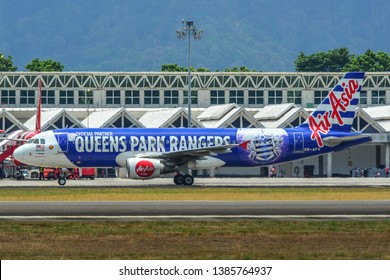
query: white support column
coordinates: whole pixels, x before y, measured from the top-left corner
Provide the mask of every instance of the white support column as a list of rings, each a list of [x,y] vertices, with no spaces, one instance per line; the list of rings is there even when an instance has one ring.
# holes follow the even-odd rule
[[[332,153],[328,153],[327,156],[327,176],[328,178],[332,176]]]
[[[386,169],[388,167],[390,167],[390,143],[386,143],[385,146],[385,165]]]

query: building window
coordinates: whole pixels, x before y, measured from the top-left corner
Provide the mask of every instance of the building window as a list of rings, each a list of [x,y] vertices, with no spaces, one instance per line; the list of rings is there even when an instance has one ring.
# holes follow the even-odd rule
[[[382,105],[386,104],[386,91],[384,90],[373,90],[372,93],[372,99],[371,97],[372,102],[370,102],[374,105]]]
[[[271,90],[269,91],[268,92],[268,104],[281,104],[283,99],[282,92],[281,90]]]
[[[164,104],[167,105],[176,105],[178,104],[179,94],[178,90],[165,90],[164,93]]]
[[[74,94],[73,90],[60,90],[60,104],[74,104]]]
[[[322,100],[326,98],[328,94],[328,91],[324,90],[320,91],[322,90],[318,90],[314,91],[314,104],[317,105],[321,104]]]
[[[107,90],[106,93],[106,104],[109,105],[117,105],[121,103],[120,100],[120,90]]]
[[[289,103],[293,103],[297,105],[301,105],[302,103],[302,94],[300,90],[288,90],[287,93],[287,102]]]
[[[145,90],[144,95],[144,104],[147,105],[156,104],[160,104],[159,95],[159,91],[157,90]]]
[[[248,104],[260,105],[264,104],[264,92],[261,90],[249,90],[248,95]]]
[[[53,90],[42,90],[42,104],[55,104],[55,91]]]
[[[211,104],[225,104],[225,94],[224,90],[211,90],[211,95],[210,93],[211,99]]]
[[[22,105],[31,104],[35,104],[35,91],[33,90],[21,90],[20,93],[20,104]]]
[[[16,95],[15,90],[2,90],[1,93],[1,104],[16,104]]]
[[[80,90],[79,93],[79,104],[82,105],[88,105],[93,104],[93,91],[91,90]]]
[[[72,90],[61,90],[60,93],[60,104],[74,104],[74,91]]]
[[[229,103],[244,104],[244,91],[242,90],[230,90],[229,93]]]
[[[140,104],[140,94],[139,90],[126,90],[125,93],[125,104],[128,105],[136,105]]]
[[[198,104],[198,91],[194,90],[191,90],[191,104]],[[188,104],[188,90],[185,90],[183,93],[183,104]]]
[[[365,91],[361,91],[360,94],[360,101],[359,99],[360,105],[367,105],[367,91],[363,90]]]

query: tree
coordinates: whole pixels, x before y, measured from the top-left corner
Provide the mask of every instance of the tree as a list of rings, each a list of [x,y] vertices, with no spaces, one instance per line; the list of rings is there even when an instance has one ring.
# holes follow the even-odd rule
[[[201,67],[197,69],[196,72],[209,72],[211,71],[207,68],[205,68]]]
[[[13,72],[17,70],[17,67],[15,66],[13,66],[12,57],[10,56],[9,55],[7,59],[1,52],[0,55],[0,71],[5,72]]]
[[[232,68],[225,68],[224,72],[256,72],[256,70],[251,70],[249,69],[245,66],[239,66],[241,67],[236,66]]]
[[[188,68],[187,67],[183,67],[176,64],[165,64],[161,66],[161,71],[164,72],[187,72],[188,70]],[[191,66],[191,71],[194,72],[210,72],[210,70],[206,68],[198,68],[196,71],[195,68]]]
[[[351,56],[348,49],[344,47],[338,49],[330,50],[326,53],[327,52],[320,52],[310,55],[306,55],[301,51],[295,61],[296,71],[301,72],[338,72],[342,71],[345,66],[350,62]]]
[[[188,68],[183,67],[179,66],[176,64],[165,64],[161,66],[161,71],[164,72],[184,72],[188,71]]]
[[[29,70],[31,72],[62,72],[64,66],[59,62],[54,61],[50,59],[46,60],[40,60],[39,58],[35,58],[35,59],[25,66],[25,68]]]
[[[390,56],[388,53],[381,51],[375,52],[369,49],[363,54],[351,57],[350,61],[343,69],[343,71],[356,71],[373,72],[377,72],[390,71]]]

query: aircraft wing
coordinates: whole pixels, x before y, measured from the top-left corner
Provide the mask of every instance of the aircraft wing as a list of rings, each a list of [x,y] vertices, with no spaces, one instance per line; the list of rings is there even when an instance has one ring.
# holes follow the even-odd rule
[[[356,135],[347,136],[341,137],[337,137],[329,136],[331,137],[326,137],[323,139],[324,145],[332,147],[336,146],[343,143],[357,140],[368,137],[371,138],[371,136],[366,134],[358,134]]]
[[[185,158],[189,159],[198,158],[206,156],[214,156],[218,154],[224,154],[229,153],[232,151],[229,149],[237,147],[242,145],[240,144],[228,144],[224,145],[215,146],[207,147],[203,147],[201,148],[184,150],[168,152],[156,153],[149,154],[147,155],[143,154],[138,156],[153,158],[160,158],[181,159]]]

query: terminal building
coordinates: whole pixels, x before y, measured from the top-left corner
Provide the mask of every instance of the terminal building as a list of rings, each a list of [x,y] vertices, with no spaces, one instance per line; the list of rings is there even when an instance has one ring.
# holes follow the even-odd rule
[[[188,78],[187,73],[175,72],[44,72],[37,73],[25,72],[0,72],[0,130],[4,130],[6,134],[19,129],[34,130],[39,80],[42,80],[42,130],[70,127],[125,127],[129,128],[146,127],[152,128],[165,127],[187,127],[188,121],[187,105],[188,101],[187,82]],[[193,72],[191,80],[192,127],[228,128],[283,128],[296,126],[304,122],[310,113],[337,83],[344,73],[278,73],[256,72]],[[373,142],[330,154],[275,166],[279,170],[283,170],[286,176],[350,176],[353,169],[365,170],[368,176],[377,169],[382,169],[390,166],[390,73],[366,73],[360,100],[360,107],[356,113],[352,129],[372,135]],[[268,176],[268,167],[246,168],[232,168],[222,167],[215,170],[206,170],[200,173],[213,176],[239,175],[244,176]]]

